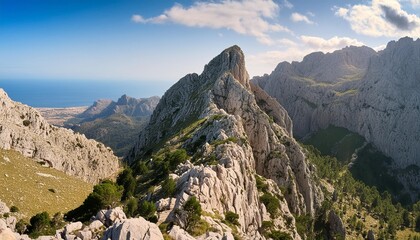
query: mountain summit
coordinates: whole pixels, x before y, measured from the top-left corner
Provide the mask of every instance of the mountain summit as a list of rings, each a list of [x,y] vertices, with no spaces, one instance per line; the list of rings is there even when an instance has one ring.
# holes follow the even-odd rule
[[[134,166],[145,164],[158,164],[161,159],[179,149],[185,149],[189,157],[186,162],[168,166],[178,189],[175,198],[175,204],[162,208],[159,221],[180,221],[175,214],[182,204],[193,196],[199,200],[202,209],[211,215],[233,213],[238,214],[239,234],[247,239],[264,239],[260,232],[263,221],[269,220],[273,222],[273,228],[286,233],[296,239],[301,239],[297,233],[293,214],[314,214],[316,208],[320,206],[323,195],[313,179],[312,166],[308,163],[301,147],[293,138],[291,121],[285,110],[274,100],[257,87],[251,84],[245,66],[244,54],[237,45],[225,50],[206,65],[202,74],[188,74],[169,89],[162,98],[151,117],[149,125],[142,132],[136,145],[132,150],[126,161]],[[267,202],[262,201],[261,195],[279,197],[279,209],[270,209]],[[217,229],[220,234],[227,230],[220,219],[209,217],[206,221]],[[169,201],[152,194],[159,201],[163,203]],[[263,189],[259,188],[261,184],[266,185]]]

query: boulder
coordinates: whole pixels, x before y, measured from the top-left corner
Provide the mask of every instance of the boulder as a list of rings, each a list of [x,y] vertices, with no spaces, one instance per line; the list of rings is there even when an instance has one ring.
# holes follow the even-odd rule
[[[70,234],[82,229],[83,225],[81,222],[74,222],[67,224],[64,228],[64,234]]]
[[[117,208],[109,209],[105,214],[105,220],[106,218],[104,225],[106,226],[110,226],[115,223],[117,222],[121,222],[122,220],[127,219],[127,218],[122,208],[120,207],[115,207]]]
[[[91,231],[85,230],[81,231],[80,231],[75,235],[82,240],[90,240],[92,239],[92,235],[93,235]]]
[[[195,238],[193,237],[183,229],[176,225],[174,225],[170,231],[168,233],[171,238],[175,240],[195,240]]]
[[[341,239],[345,239],[346,235],[345,227],[340,217],[332,210],[329,213],[328,217],[329,231],[329,239],[337,239],[337,238]]]
[[[5,213],[9,213],[10,211],[10,209],[8,208],[6,204],[0,201],[0,215],[1,215]]]
[[[91,231],[96,232],[103,228],[104,228],[104,224],[100,221],[98,220],[94,220],[94,221],[90,223],[88,227]]]
[[[164,239],[162,234],[159,228],[156,224],[146,221],[144,218],[140,217],[138,218],[125,219],[120,222],[117,222],[106,230],[102,239],[103,240],[111,239],[114,240],[139,239],[146,240],[162,240]]]

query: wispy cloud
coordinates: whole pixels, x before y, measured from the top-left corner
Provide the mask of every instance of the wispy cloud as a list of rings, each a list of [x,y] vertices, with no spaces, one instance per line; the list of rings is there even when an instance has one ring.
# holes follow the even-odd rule
[[[132,21],[139,23],[166,23],[170,22],[191,27],[222,29],[222,28],[232,30],[240,34],[252,36],[256,37],[259,42],[269,45],[275,43],[268,33],[275,32],[291,32],[288,28],[275,22],[280,6],[272,0],[240,0],[236,1],[230,0],[221,0],[209,2],[196,2],[188,8],[176,3],[172,8],[165,11],[160,15],[155,17],[145,19],[140,15],[132,15]]]
[[[351,27],[355,32],[365,35],[379,37],[379,36],[396,37],[400,37],[408,35],[411,36],[416,37],[420,36],[420,18],[416,15],[410,14],[403,10],[398,0],[372,0],[371,5],[366,5],[360,4],[342,8],[335,9],[335,15],[342,17],[350,23]],[[413,6],[420,0],[412,0]]]
[[[251,55],[247,57],[248,69],[252,77],[253,76],[268,73],[274,69],[277,64],[284,61],[298,61],[302,60],[304,56],[314,51],[331,52],[351,45],[356,46],[360,46],[364,44],[358,40],[346,37],[340,37],[336,36],[329,39],[313,36],[307,36],[303,35],[294,41],[287,39],[283,39],[279,41],[283,42],[284,49],[282,50],[269,51]]]
[[[309,19],[308,17],[302,14],[300,14],[295,12],[291,14],[290,19],[294,22],[304,22],[308,24],[314,24],[314,22],[310,20]]]
[[[292,3],[291,4],[288,0],[284,0],[283,2],[283,6],[290,9],[294,7]]]

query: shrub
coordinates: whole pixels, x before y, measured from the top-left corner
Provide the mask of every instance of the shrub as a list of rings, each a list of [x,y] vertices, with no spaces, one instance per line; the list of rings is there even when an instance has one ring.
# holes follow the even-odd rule
[[[103,209],[109,206],[112,207],[116,206],[116,204],[120,202],[121,196],[122,198],[123,187],[116,184],[108,180],[106,180],[101,183],[94,186],[93,192],[85,199],[82,205],[75,209],[68,212],[65,217],[68,220],[86,221],[90,219],[90,217],[96,214],[99,210]]]
[[[30,233],[36,233],[45,232],[43,231],[47,229],[46,228],[50,227],[51,222],[50,219],[49,215],[47,212],[44,212],[37,214],[30,219]]]
[[[151,219],[155,216],[156,208],[155,204],[152,202],[147,201],[143,201],[138,209],[140,216],[144,217],[147,220]]]
[[[268,236],[274,240],[292,240],[293,238],[288,234],[283,232],[277,231],[273,231],[269,233]]]
[[[19,212],[19,208],[15,206],[11,206],[10,211],[13,212]]]
[[[178,149],[173,152],[169,153],[168,153],[165,159],[165,161],[168,161],[171,170],[175,170],[175,169],[179,164],[183,163],[187,160],[188,156],[186,150],[184,149]]]
[[[138,175],[142,175],[146,174],[149,170],[145,162],[141,161],[142,162],[138,162],[134,167],[134,172]]]
[[[173,179],[168,177],[168,178],[164,179],[166,180],[162,183],[162,191],[164,195],[164,197],[173,197],[175,193],[176,189],[176,183]]]
[[[16,223],[15,227],[15,231],[20,234],[24,234],[27,230],[28,223],[21,219]]]
[[[23,123],[24,126],[29,126],[31,122],[28,120],[24,120]]]
[[[235,225],[239,225],[238,218],[239,220],[239,215],[231,211],[227,211],[229,212],[226,212],[225,216],[225,220],[230,223]]]
[[[124,187],[124,190],[122,196],[122,200],[125,200],[133,196],[134,192],[136,188],[136,181],[134,177],[133,176],[132,170],[130,168],[126,168],[125,170],[118,175],[117,180],[117,184]]]
[[[182,208],[183,209],[177,209],[175,212],[176,217],[182,222],[184,227],[187,231],[191,231],[197,224],[200,220],[201,216],[201,212],[202,212],[200,203],[199,202],[196,198],[197,197],[193,196],[187,200],[184,204]]]
[[[134,217],[136,210],[137,212],[138,207],[138,203],[137,199],[133,198],[129,198],[125,206],[124,211],[126,213],[127,217]]]
[[[265,206],[271,217],[274,218],[277,214],[280,203],[278,199],[276,197],[269,193],[264,193],[260,198],[260,200]]]

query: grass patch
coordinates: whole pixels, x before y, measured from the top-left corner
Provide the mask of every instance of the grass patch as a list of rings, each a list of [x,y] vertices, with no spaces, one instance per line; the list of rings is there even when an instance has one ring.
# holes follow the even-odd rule
[[[365,139],[361,136],[346,129],[341,127],[330,126],[325,129],[320,130],[302,142],[308,145],[312,145],[320,151],[322,155],[330,155],[336,157],[339,161],[344,162],[348,162],[351,158],[356,149],[364,145]]]
[[[16,151],[0,149],[0,199],[9,206],[16,206],[20,213],[24,214],[26,220],[37,213],[45,211],[52,215],[57,212],[66,212],[79,206],[89,194],[92,190],[92,185],[76,178],[69,176],[64,173],[54,169],[43,167],[31,159],[25,157]]]

